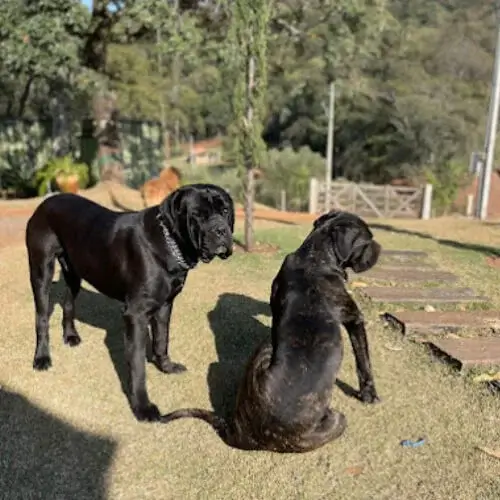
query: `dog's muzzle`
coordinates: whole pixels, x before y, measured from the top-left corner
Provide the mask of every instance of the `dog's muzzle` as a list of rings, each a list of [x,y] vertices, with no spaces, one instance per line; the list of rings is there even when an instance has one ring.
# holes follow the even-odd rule
[[[216,256],[222,259],[226,259],[233,254],[233,248],[232,233],[229,226],[222,217],[218,217],[213,222],[205,234],[204,241],[202,245],[203,249],[201,259],[204,262],[208,262]]]
[[[223,259],[227,259],[232,254],[233,250],[232,240],[232,236],[228,226],[224,225],[225,226],[218,226],[214,231],[216,235],[219,244],[216,248],[215,255]]]

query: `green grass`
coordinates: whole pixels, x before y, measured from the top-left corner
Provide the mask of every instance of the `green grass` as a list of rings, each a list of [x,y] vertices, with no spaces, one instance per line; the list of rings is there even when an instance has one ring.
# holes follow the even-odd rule
[[[46,373],[34,373],[31,367],[34,345],[34,318],[25,250],[21,245],[0,252],[0,308],[2,312],[2,335],[0,344],[0,489],[2,498],[203,499],[448,499],[499,499],[498,461],[477,450],[476,446],[500,448],[500,399],[430,355],[424,346],[405,340],[377,318],[387,308],[360,301],[366,320],[376,384],[383,403],[368,407],[335,389],[332,405],[346,414],[349,425],[345,435],[337,441],[306,455],[283,455],[264,452],[244,452],[228,448],[207,424],[196,420],[179,420],[167,426],[136,423],[125,400],[116,370],[122,370],[121,320],[119,304],[99,296],[88,286],[77,304],[78,327],[84,343],[74,350],[62,345],[61,309],[57,305],[51,319],[53,369]],[[168,376],[147,365],[149,395],[163,412],[186,406],[228,408],[246,360],[261,338],[269,334],[270,316],[267,304],[272,280],[286,252],[294,250],[310,228],[262,224],[257,232],[257,240],[282,246],[277,255],[247,255],[237,252],[231,259],[200,266],[191,273],[183,292],[176,301],[172,318],[171,353],[173,360],[187,364],[188,373]],[[459,286],[468,286],[492,298],[493,306],[499,307],[498,270],[487,267],[481,253],[442,245],[433,240],[378,230],[374,233],[385,247],[428,250],[441,269],[459,274]],[[351,348],[345,336],[345,355],[339,379],[358,388]],[[402,448],[400,440],[426,437],[426,445],[416,449]],[[355,477],[349,468],[360,466],[363,472]],[[241,237],[240,223],[236,235]]]

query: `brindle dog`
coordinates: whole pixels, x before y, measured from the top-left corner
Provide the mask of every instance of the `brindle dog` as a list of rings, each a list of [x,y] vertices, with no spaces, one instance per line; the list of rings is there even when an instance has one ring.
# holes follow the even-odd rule
[[[351,341],[355,357],[360,388],[359,399],[367,404],[379,401],[373,378],[363,316],[358,307],[345,288],[346,268],[351,268],[357,273],[368,270],[376,264],[381,250],[367,225],[361,218],[347,212],[330,212],[317,219],[311,232],[297,250],[286,257],[278,274],[273,281],[270,301],[273,319],[272,326],[272,343],[266,342],[261,345],[250,360],[237,397],[236,409],[231,419],[227,421],[208,411],[197,409],[178,410],[163,416],[160,421],[167,422],[184,417],[195,417],[209,422],[229,445],[242,449],[282,452],[306,452],[316,449],[341,436],[347,425],[344,414],[330,408],[332,391],[343,356],[341,325],[345,326]]]

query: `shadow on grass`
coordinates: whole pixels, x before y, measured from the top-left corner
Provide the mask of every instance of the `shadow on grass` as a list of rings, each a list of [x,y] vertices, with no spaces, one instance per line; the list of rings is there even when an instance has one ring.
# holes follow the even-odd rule
[[[459,249],[470,250],[482,253],[488,256],[499,257],[500,255],[500,250],[499,248],[471,243],[460,242],[452,240],[436,238],[426,233],[422,233],[422,232],[395,227],[387,224],[371,223],[370,228],[388,231],[417,237],[434,241],[442,245],[448,246]]]
[[[106,478],[117,444],[112,440],[87,433],[77,429],[30,403],[25,397],[0,387],[0,484],[1,498],[88,499],[103,500],[107,498]]]
[[[97,292],[90,291],[82,287],[76,299],[76,310],[75,319],[86,324],[106,331],[104,342],[117,375],[120,382],[122,391],[128,400],[128,380],[124,347],[124,323],[122,318],[121,307],[120,303]],[[53,283],[51,294],[54,298],[53,302],[62,306],[66,285],[61,272],[59,281]],[[151,359],[151,344],[148,342],[148,360]],[[58,333],[54,332],[53,337],[62,336],[62,326]],[[82,338],[82,342],[85,342],[86,338]]]
[[[214,309],[208,313],[208,318],[215,340],[218,362],[210,364],[207,379],[211,401],[215,414],[224,417],[232,414],[235,406],[237,392],[249,359],[257,347],[267,338],[271,342],[271,328],[261,323],[255,316],[271,314],[268,303],[243,295],[227,293],[220,296]],[[358,398],[358,391],[337,378],[336,386],[349,397]]]
[[[270,316],[270,309],[268,303],[244,295],[229,293],[220,295],[214,309],[208,313],[208,320],[214,336],[218,362],[212,363],[209,368],[207,378],[212,406],[217,415],[224,416],[232,413],[234,408],[237,390],[250,356],[264,339],[271,338],[271,329],[259,321],[255,316],[262,315]]]

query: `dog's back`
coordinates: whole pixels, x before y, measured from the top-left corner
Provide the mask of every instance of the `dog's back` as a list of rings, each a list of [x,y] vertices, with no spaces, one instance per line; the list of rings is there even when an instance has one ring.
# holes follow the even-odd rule
[[[285,261],[273,284],[274,292],[271,298],[271,307],[273,311],[273,330],[275,334],[275,349],[270,370],[276,384],[278,375],[281,383],[290,385],[291,389],[286,392],[286,398],[280,404],[287,414],[283,416],[287,419],[293,413],[298,420],[304,421],[303,412],[310,413],[312,418],[313,400],[318,399],[318,411],[321,412],[329,401],[335,375],[339,368],[342,358],[342,340],[340,330],[339,318],[336,312],[336,302],[343,285],[338,275],[331,273],[324,274],[304,265],[296,254],[291,254]]]
[[[72,194],[59,194],[48,198],[39,205],[27,223],[26,232],[26,240],[31,272],[36,274],[35,269],[43,269],[45,262],[51,262],[57,257],[64,272],[77,275],[115,299],[118,294],[113,290],[119,288],[119,283],[108,283],[102,270],[120,266],[120,259],[114,256],[113,244],[126,237],[126,231],[121,231],[122,236],[117,236],[120,227],[126,229],[127,223],[131,226],[135,219],[134,213],[125,213],[115,212],[81,196]],[[121,217],[124,222],[123,224],[116,223]]]

